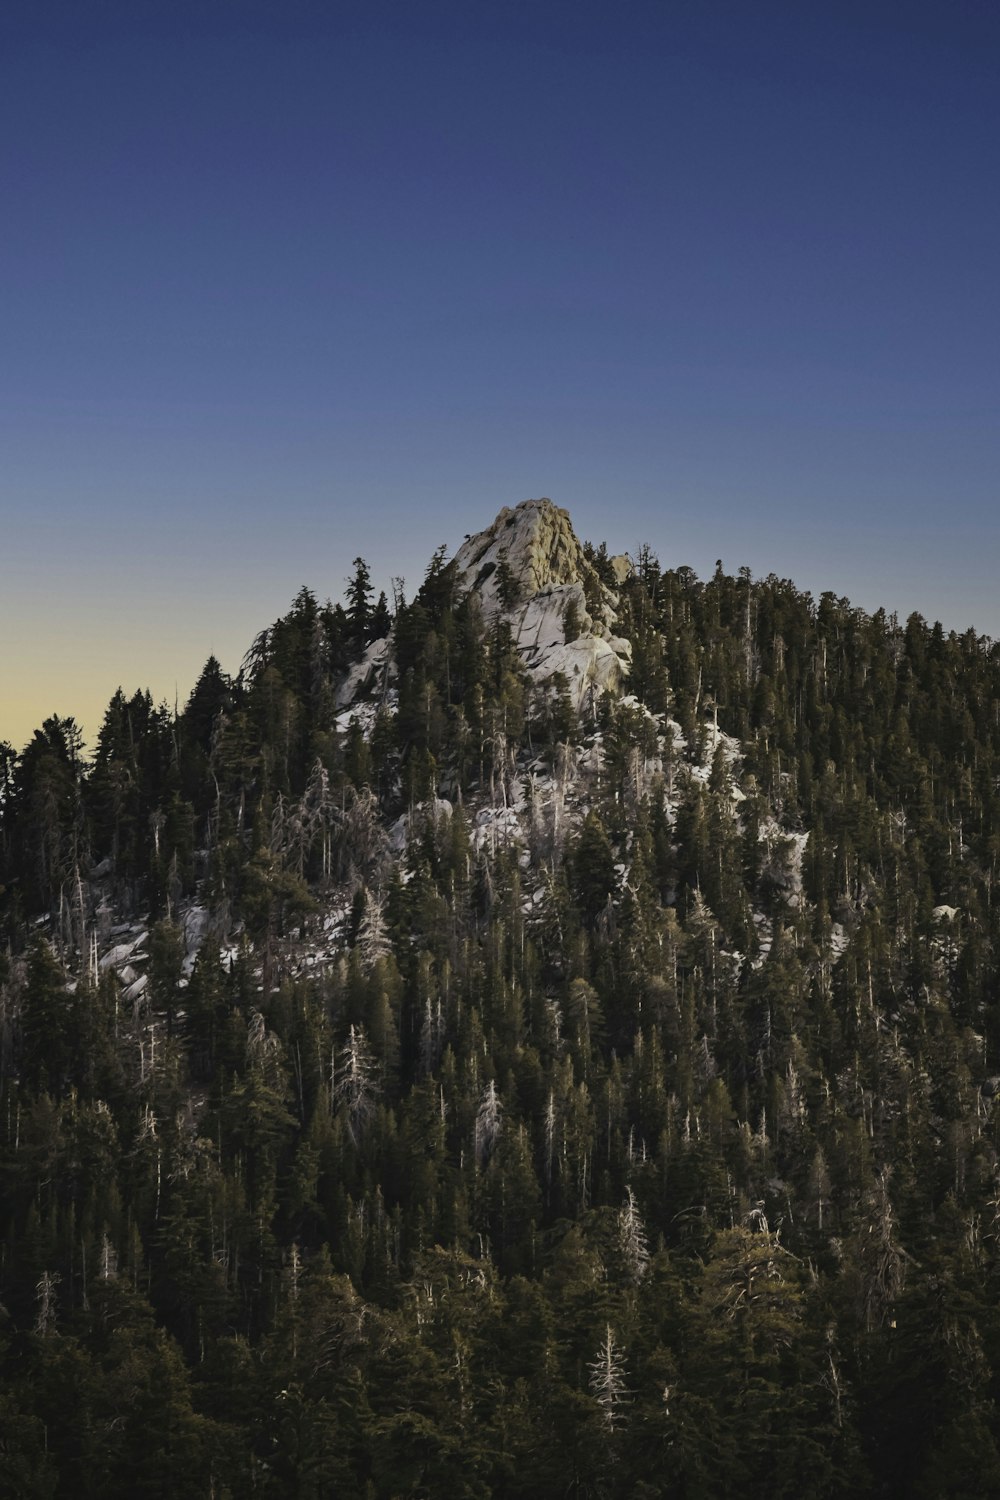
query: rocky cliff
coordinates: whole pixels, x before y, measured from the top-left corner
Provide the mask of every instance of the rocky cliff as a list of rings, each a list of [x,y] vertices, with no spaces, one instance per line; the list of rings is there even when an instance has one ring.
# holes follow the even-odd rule
[[[575,534],[568,512],[546,498],[526,500],[514,508],[504,507],[488,528],[465,539],[454,558],[459,591],[473,591],[479,597],[484,618],[488,623],[500,616],[508,622],[531,677],[541,684],[562,673],[577,711],[583,711],[600,693],[622,691],[630,669],[631,644],[616,634],[618,595],[604,582]],[[337,707],[346,715],[361,697],[369,697],[377,681],[382,683],[383,693],[393,678],[391,637],[374,643],[337,689]],[[621,555],[608,559],[606,572],[620,585],[632,570],[629,558]]]
[[[631,644],[615,635],[617,595],[604,584],[577,539],[568,512],[544,497],[501,510],[489,528],[465,539],[455,558],[462,587],[479,593],[485,618],[506,617],[532,677],[541,683],[562,672],[578,710],[596,693],[620,690],[629,669]],[[625,557],[610,560],[616,579],[623,580],[630,566]]]

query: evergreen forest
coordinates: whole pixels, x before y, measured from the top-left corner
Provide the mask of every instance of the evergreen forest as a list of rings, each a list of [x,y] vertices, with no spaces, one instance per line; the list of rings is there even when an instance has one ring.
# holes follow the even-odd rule
[[[412,598],[375,596],[367,563],[355,559],[342,602],[322,604],[307,588],[253,642],[235,676],[210,658],[184,707],[167,709],[143,690],[115,692],[90,749],[73,719],[50,716],[22,749],[0,745],[0,1494],[13,1497],[387,1500],[399,1496],[824,1500],[828,1497],[1000,1497],[1000,847],[1000,643],[802,592],[786,579],[666,567],[645,547],[622,582],[603,548],[586,547],[588,590],[614,599],[615,631],[632,650],[624,688],[575,700],[564,675],[532,676],[511,623],[524,582],[507,567],[492,616],[439,548]],[[568,607],[566,639],[585,627]]]

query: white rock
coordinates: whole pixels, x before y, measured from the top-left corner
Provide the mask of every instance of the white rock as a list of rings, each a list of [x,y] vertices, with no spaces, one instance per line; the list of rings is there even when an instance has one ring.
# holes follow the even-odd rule
[[[182,918],[182,924],[186,954],[195,954],[201,945],[209,922],[209,911],[205,906],[193,905],[185,912]]]
[[[574,706],[579,712],[592,696],[607,691],[618,691],[628,673],[631,653],[629,643],[612,634],[616,597],[602,585],[576,537],[568,513],[546,499],[526,501],[513,510],[504,508],[487,530],[466,539],[455,558],[461,587],[475,590],[481,598],[484,617],[488,619],[501,615],[508,620],[517,646],[533,679],[542,684],[558,673],[564,674]],[[518,590],[517,602],[505,607],[498,594],[497,571],[505,558]],[[623,557],[614,573],[622,582],[632,567]],[[567,641],[567,617],[575,614],[576,627]],[[596,602],[597,619],[588,610],[587,597]]]
[[[130,957],[139,958],[139,950],[148,937],[148,931],[142,930],[128,942],[119,944],[110,949],[99,961],[99,968],[103,972],[111,968],[118,969],[122,967]]]
[[[505,506],[487,530],[467,539],[456,555],[455,562],[464,587],[475,587],[486,605],[498,607],[496,570],[504,555],[523,596],[529,597],[552,585],[581,583],[593,573],[573,529],[568,512],[556,506],[549,499],[527,500],[512,510]]]
[[[144,993],[148,984],[148,976],[141,975],[123,991],[122,998],[123,1002],[129,1002],[133,1003],[139,999]]]
[[[418,804],[413,811],[413,817],[418,822],[430,815],[431,821],[436,825],[441,818],[450,819],[453,814],[453,804],[447,799],[437,797],[432,800]],[[411,814],[402,814],[389,830],[388,839],[389,848],[395,854],[401,854],[405,849],[411,824]]]
[[[336,692],[336,708],[341,709],[352,704],[363,692],[378,688],[385,689],[391,677],[390,638],[386,637],[370,644],[360,662],[351,668]]]

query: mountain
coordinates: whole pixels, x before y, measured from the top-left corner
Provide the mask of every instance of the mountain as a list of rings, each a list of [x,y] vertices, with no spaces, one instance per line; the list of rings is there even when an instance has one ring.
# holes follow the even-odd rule
[[[937,1496],[999,1493],[1000,1063],[1000,649],[988,639],[804,594],[788,580],[662,566],[648,546],[633,560],[578,540],[566,510],[531,499],[432,559],[412,599],[377,600],[361,558],[342,602],[322,604],[306,589],[256,638],[235,678],[211,657],[183,712],[117,692],[89,760],[72,720],[48,719],[21,754],[0,754],[0,1405],[0,1489],[15,1494],[395,1494]]]

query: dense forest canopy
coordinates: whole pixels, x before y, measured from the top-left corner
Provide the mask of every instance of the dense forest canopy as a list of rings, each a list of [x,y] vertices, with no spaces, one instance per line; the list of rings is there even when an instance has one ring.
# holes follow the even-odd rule
[[[1000,909],[993,898],[1000,847],[1000,645],[799,592],[789,580],[663,568],[647,547],[623,581],[602,549],[587,548],[586,609],[609,599],[632,662],[623,693],[592,693],[579,712],[565,678],[529,673],[511,619],[524,585],[502,556],[492,615],[440,548],[413,598],[375,599],[366,563],[356,558],[343,604],[321,604],[307,588],[253,643],[235,678],[211,657],[181,713],[117,691],[88,757],[72,719],[48,718],[21,753],[0,752],[0,1491],[19,1496],[875,1496],[1000,1495]],[[568,641],[582,630],[578,604],[565,612]]]

